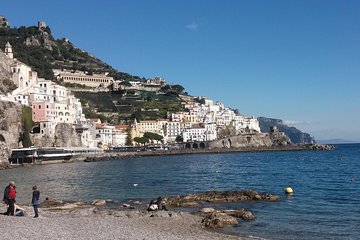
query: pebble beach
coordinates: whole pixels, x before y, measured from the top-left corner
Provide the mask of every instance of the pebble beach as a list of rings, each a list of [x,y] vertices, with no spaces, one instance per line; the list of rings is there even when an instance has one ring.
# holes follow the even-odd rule
[[[88,207],[80,209],[53,211],[40,209],[40,218],[33,218],[33,211],[31,206],[21,206],[25,209],[26,215],[21,217],[0,215],[1,226],[0,226],[2,239],[68,239],[101,239],[152,240],[159,239],[163,240],[190,239],[204,240],[211,239],[215,240],[219,239],[229,239],[231,240],[248,239],[237,236],[224,234],[206,229],[201,223],[201,217],[187,212],[163,211],[148,212],[144,210],[100,210],[95,207]],[[0,210],[5,213],[6,206],[2,204]]]

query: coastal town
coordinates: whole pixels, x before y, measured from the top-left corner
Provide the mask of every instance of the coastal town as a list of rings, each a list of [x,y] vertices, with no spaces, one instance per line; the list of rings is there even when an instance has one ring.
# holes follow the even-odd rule
[[[216,102],[205,97],[185,98],[182,102],[184,111],[178,112],[169,112],[166,119],[138,120],[134,118],[132,124],[125,124],[111,125],[98,119],[92,119],[86,118],[83,112],[83,107],[79,99],[75,97],[71,90],[48,79],[38,77],[38,73],[29,66],[15,58],[11,43],[7,42],[0,54],[2,64],[10,67],[10,78],[17,88],[6,95],[1,93],[0,99],[4,101],[13,102],[32,108],[32,120],[35,124],[31,132],[31,139],[34,146],[42,147],[40,139],[47,139],[46,146],[72,147],[59,141],[55,128],[61,124],[67,124],[75,130],[81,140],[76,147],[87,147],[91,148],[98,147],[104,149],[136,145],[147,143],[141,141],[145,133],[152,133],[160,136],[155,143],[169,144],[193,142],[205,142],[219,139],[218,130],[230,127],[235,130],[235,135],[243,133],[260,132],[259,122],[256,118],[240,115],[220,102]],[[81,84],[91,91],[115,91],[121,88],[139,90],[158,91],[167,82],[159,77],[142,81],[130,81],[131,86],[120,85],[123,80],[113,78],[104,73],[91,74],[78,70],[74,71],[65,69],[52,69],[57,80],[64,83]],[[47,25],[43,22],[39,22],[37,28],[42,29]]]

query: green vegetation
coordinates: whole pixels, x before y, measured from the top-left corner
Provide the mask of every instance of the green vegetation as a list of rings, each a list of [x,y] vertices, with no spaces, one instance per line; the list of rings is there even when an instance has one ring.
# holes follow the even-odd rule
[[[137,118],[138,121],[145,120],[154,120],[162,118],[167,118],[167,113],[170,112],[182,111],[184,110],[178,97],[170,94],[157,94],[156,92],[140,91],[128,90],[130,91],[112,93],[110,92],[74,92],[75,96],[79,98],[84,108],[84,113],[87,118],[96,118],[103,116],[104,120],[116,124],[122,122],[130,122]],[[108,113],[114,113],[117,117],[113,118],[104,117],[104,115],[108,115]]]
[[[22,108],[21,122],[22,126],[22,131],[20,134],[19,138],[19,142],[22,141],[23,147],[28,147],[32,146],[32,145],[29,133],[30,133],[33,125],[32,118],[32,110],[30,107],[24,106]]]
[[[154,143],[163,142],[163,136],[160,135],[155,133],[149,132],[145,132],[143,136],[144,137],[135,137],[134,140],[137,144],[145,145],[149,143]]]

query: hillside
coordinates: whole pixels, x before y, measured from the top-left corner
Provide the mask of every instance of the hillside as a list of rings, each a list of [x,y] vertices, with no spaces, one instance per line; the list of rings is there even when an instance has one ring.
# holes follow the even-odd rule
[[[284,132],[290,139],[294,144],[310,144],[315,143],[315,139],[312,137],[307,133],[302,132],[296,128],[294,127],[290,127],[284,124],[282,120],[263,117],[259,117],[256,119],[258,119],[261,131],[264,132],[268,132],[272,126],[276,126],[277,127],[279,131]]]
[[[162,118],[162,119],[167,118],[167,113],[170,112],[182,111],[181,100],[177,94],[169,93],[158,93],[147,91],[141,91],[129,90],[125,92],[74,92],[75,96],[80,99],[84,108],[85,115],[89,118],[99,117],[102,121],[106,121],[113,124],[117,124],[123,122],[132,122],[135,118],[138,120],[154,120]]]
[[[8,41],[13,46],[14,57],[28,65],[38,72],[39,77],[55,81],[52,69],[64,69],[85,71],[89,73],[101,73],[108,72],[110,76],[117,80],[124,80],[127,82],[133,80],[143,80],[145,79],[124,72],[120,72],[89,53],[75,46],[66,38],[60,39],[56,39],[52,36],[50,27],[44,23],[38,26],[32,26],[28,27],[22,26],[18,28],[9,26],[8,22],[3,20],[0,27],[0,47],[3,48]],[[184,110],[181,104],[185,96],[179,97],[183,94],[187,95],[182,86],[178,85],[171,86],[166,85],[159,91],[126,90],[114,92],[97,92],[78,89],[74,92],[75,96],[80,99],[84,107],[84,113],[87,118],[93,118],[98,117],[107,122],[113,124],[122,123],[132,121],[135,117],[137,120],[167,118],[167,112],[174,112]],[[315,140],[308,134],[304,133],[293,127],[287,127],[281,120],[259,117],[261,131],[269,132],[270,126],[277,126],[280,131],[284,131],[289,137],[293,143],[310,143]],[[9,67],[6,62],[6,58],[0,51],[0,93],[6,93],[15,89],[15,86],[9,80]],[[187,98],[192,99],[188,94]]]

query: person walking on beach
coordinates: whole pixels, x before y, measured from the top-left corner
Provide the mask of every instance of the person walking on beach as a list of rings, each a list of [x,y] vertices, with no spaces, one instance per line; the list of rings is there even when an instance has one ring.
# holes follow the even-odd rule
[[[38,212],[38,207],[40,204],[40,192],[41,191],[37,190],[37,186],[33,186],[32,200],[32,204],[34,209],[35,216],[33,217],[35,218],[39,217]]]
[[[5,188],[4,193],[3,201],[8,205],[7,212],[6,210],[5,215],[14,215],[15,207],[14,207],[16,196],[15,183],[12,181],[10,181],[9,185]]]

